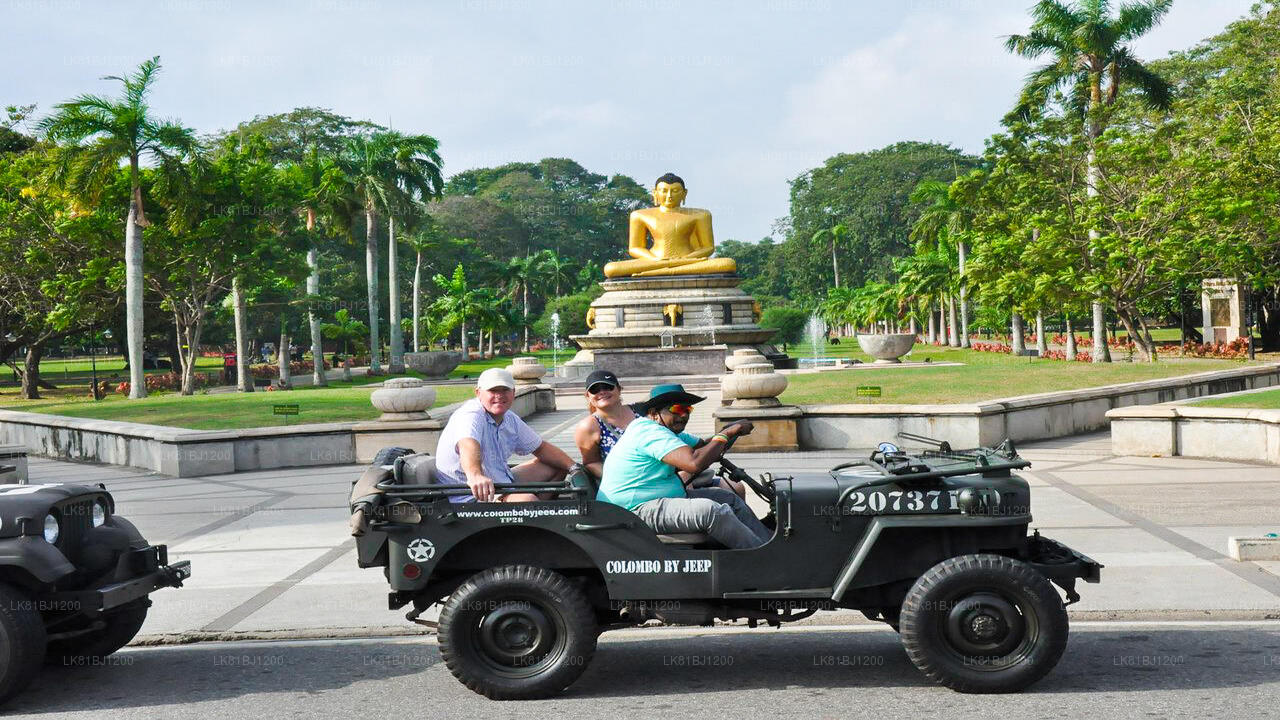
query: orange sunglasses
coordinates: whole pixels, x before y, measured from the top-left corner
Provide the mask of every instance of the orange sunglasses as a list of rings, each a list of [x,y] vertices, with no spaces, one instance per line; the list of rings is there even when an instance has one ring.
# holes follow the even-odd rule
[[[691,405],[681,404],[670,405],[668,410],[671,414],[681,416],[689,415],[693,409]]]

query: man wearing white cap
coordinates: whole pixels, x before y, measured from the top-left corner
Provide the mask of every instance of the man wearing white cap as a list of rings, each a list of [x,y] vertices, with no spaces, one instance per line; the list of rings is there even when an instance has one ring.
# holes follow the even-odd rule
[[[564,451],[546,442],[515,413],[510,411],[515,395],[515,382],[509,371],[497,367],[483,371],[476,382],[475,399],[466,401],[450,417],[441,435],[436,452],[436,464],[440,483],[465,484],[471,488],[472,494],[449,497],[452,502],[482,501],[511,502],[533,501],[540,498],[530,493],[494,493],[495,484],[556,482],[564,478],[575,463]],[[532,454],[534,458],[514,468],[508,468],[507,461],[511,456]]]

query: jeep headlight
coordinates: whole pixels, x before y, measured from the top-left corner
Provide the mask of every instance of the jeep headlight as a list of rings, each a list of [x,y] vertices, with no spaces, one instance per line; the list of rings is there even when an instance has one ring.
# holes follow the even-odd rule
[[[106,523],[107,515],[107,510],[105,502],[101,499],[95,501],[92,510],[92,527],[98,527]]]
[[[60,535],[60,526],[57,518],[53,514],[49,514],[44,518],[43,527],[43,536],[46,541],[51,544],[56,543]]]

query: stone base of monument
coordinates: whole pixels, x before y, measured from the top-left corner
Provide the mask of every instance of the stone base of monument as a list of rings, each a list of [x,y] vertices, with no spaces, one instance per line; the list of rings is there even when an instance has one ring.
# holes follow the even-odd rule
[[[724,373],[724,360],[729,348],[723,345],[691,346],[665,348],[635,348],[601,349],[592,351],[596,367],[609,370],[621,378],[640,377],[664,377],[684,375],[718,375]]]
[[[593,328],[585,335],[570,337],[581,349],[592,351],[596,367],[609,369],[621,376],[633,374],[616,363],[626,363],[647,375],[719,374],[725,372],[724,359],[733,349],[759,347],[766,356],[778,354],[768,343],[776,332],[756,325],[755,300],[739,288],[742,279],[737,274],[709,274],[705,275],[638,277],[606,280],[601,283],[604,293],[592,302]],[[623,360],[626,353],[642,351],[633,361]],[[712,349],[719,349],[719,363],[711,362]]]

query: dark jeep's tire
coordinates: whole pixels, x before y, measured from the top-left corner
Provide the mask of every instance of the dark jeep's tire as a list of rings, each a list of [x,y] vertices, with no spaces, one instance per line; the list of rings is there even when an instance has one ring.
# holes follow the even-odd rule
[[[146,598],[141,598],[123,606],[102,618],[106,626],[91,632],[64,639],[49,641],[46,661],[50,664],[78,665],[93,663],[114,653],[134,638],[146,620],[150,601]]]
[[[450,671],[469,689],[495,700],[543,698],[562,691],[580,676],[595,651],[597,632],[595,616],[582,591],[562,575],[543,568],[519,565],[493,568],[474,575],[452,593],[441,614],[438,629],[439,649]]]
[[[1061,598],[1047,578],[1023,562],[995,554],[976,554],[955,557],[937,564],[915,582],[904,601],[901,613],[901,637],[909,658],[929,678],[956,691],[971,693],[1017,692],[1040,679],[1058,663],[1068,638],[1068,619]]]
[[[42,665],[46,646],[46,633],[41,616],[31,600],[26,594],[8,585],[0,583],[0,703],[4,703],[27,687]]]
[[[395,446],[388,446],[379,450],[372,461],[370,466],[380,466],[393,464],[398,457],[414,454],[412,449]]]

